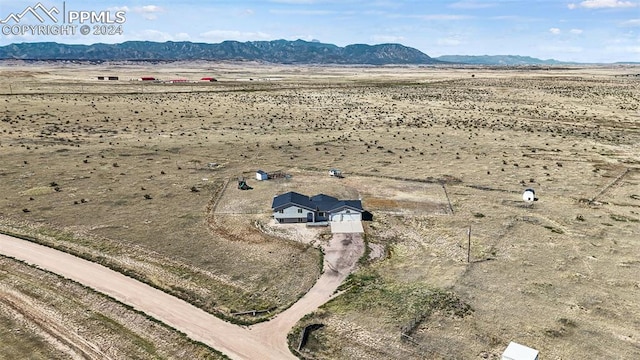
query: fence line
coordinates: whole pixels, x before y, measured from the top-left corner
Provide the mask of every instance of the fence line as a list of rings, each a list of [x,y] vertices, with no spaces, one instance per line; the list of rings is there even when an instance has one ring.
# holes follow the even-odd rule
[[[624,172],[617,177],[610,183],[598,192],[595,196],[590,199],[589,198],[589,203],[593,203],[596,199],[597,198],[606,192],[609,188],[613,186],[621,180],[625,175],[631,171],[631,169],[630,168],[626,168]]]

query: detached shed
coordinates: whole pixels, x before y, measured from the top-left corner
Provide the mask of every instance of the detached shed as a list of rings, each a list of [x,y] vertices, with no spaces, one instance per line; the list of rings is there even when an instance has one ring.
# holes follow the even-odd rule
[[[261,170],[257,170],[259,171],[256,171],[256,179],[259,181],[268,180],[268,174],[265,172]]]
[[[501,360],[538,360],[538,356],[539,352],[536,350],[520,344],[514,342],[510,342],[510,343],[503,353]]]
[[[523,193],[523,200],[526,202],[532,202],[537,200],[536,196],[535,198],[535,193],[534,189],[528,188]]]

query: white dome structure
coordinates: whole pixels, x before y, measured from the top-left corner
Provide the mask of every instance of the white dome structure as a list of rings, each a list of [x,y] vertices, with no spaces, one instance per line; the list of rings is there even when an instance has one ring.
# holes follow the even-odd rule
[[[535,192],[533,189],[529,188],[525,190],[522,196],[523,200],[528,203],[533,203],[531,202],[537,201],[537,198],[535,196]]]

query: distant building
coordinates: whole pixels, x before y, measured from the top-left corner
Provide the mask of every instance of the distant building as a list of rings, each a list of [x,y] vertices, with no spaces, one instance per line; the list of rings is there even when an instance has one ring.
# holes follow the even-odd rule
[[[142,77],[138,79],[141,81],[154,81],[157,79],[154,77]]]
[[[204,77],[200,79],[202,80],[200,81],[204,81],[215,82],[218,80],[212,77]]]
[[[294,192],[290,192],[274,197],[272,207],[274,219],[280,223],[311,223],[331,221],[362,221],[363,208],[360,200],[342,200],[323,194],[316,195],[311,197]]]
[[[114,81],[119,80],[119,77],[117,76],[110,76],[109,75],[108,80]]]
[[[265,172],[261,170],[257,170],[259,171],[256,171],[256,178],[259,182],[260,181],[268,180],[268,174]]]
[[[105,80],[105,77],[103,76],[98,76],[97,79],[100,80]]]
[[[342,178],[343,176],[341,170],[337,169],[330,169],[329,171],[329,175],[335,177]]]
[[[531,203],[538,200],[538,199],[535,195],[535,191],[532,189],[529,188],[525,190],[522,196],[524,201],[528,203]]]

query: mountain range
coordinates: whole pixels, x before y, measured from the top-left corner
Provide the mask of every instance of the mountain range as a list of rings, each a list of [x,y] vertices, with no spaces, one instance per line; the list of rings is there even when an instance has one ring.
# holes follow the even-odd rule
[[[560,65],[573,64],[552,59],[543,60],[527,56],[509,55],[483,55],[479,56],[461,55],[444,55],[436,58],[441,61],[461,64],[482,65],[506,65],[510,66],[525,65]]]
[[[191,60],[244,61],[253,61],[283,64],[351,64],[356,65],[449,64],[494,65],[514,66],[525,65],[553,65],[572,64],[551,59],[543,60],[526,56],[508,55],[478,56],[456,55],[446,55],[434,58],[416,49],[399,44],[381,44],[375,45],[355,44],[342,47],[317,41],[289,40],[276,40],[272,41],[250,41],[246,42],[226,41],[220,43],[168,42],[132,41],[114,44],[71,45],[52,42],[16,43],[0,47],[0,59],[45,60],[114,61],[168,61]]]
[[[84,60],[98,61],[119,60],[215,60],[238,61],[257,61],[284,64],[362,64],[375,65],[398,64],[432,64],[441,63],[416,49],[397,44],[384,44],[374,45],[356,44],[343,47],[314,41],[310,42],[299,40],[292,41],[282,40],[250,42],[226,41],[216,44],[185,42],[168,42],[130,41],[118,44],[69,45],[50,42],[13,44],[0,47],[0,59]]]

